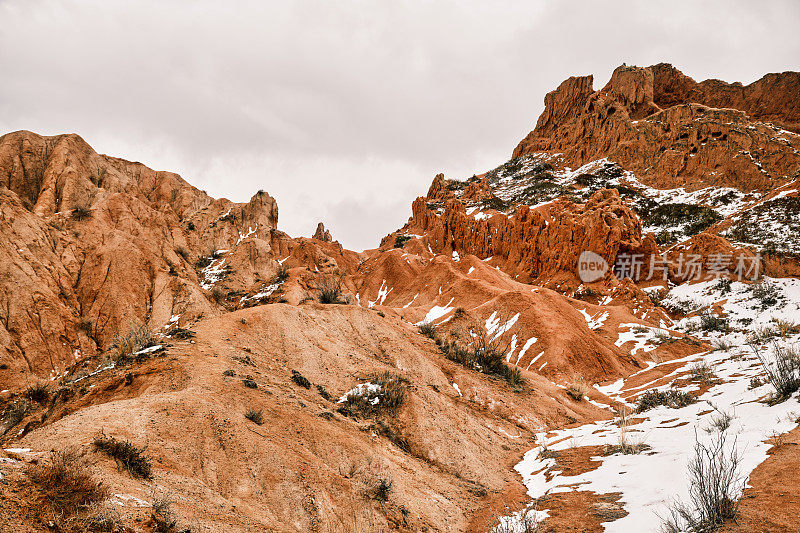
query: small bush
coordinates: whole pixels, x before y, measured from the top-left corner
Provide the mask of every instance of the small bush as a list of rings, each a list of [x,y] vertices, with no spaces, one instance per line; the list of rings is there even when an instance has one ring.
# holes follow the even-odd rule
[[[577,402],[582,401],[589,391],[588,385],[582,380],[576,380],[567,386],[566,390],[566,394],[573,400]]]
[[[777,329],[769,327],[759,327],[750,332],[747,336],[747,343],[751,345],[756,345],[763,344],[779,335],[779,333]]]
[[[775,397],[772,403],[778,403],[788,398],[800,388],[800,355],[795,348],[785,348],[775,343],[773,347],[772,356],[770,361],[755,345],[753,348],[760,362],[768,380],[775,390]]]
[[[93,321],[87,318],[81,318],[76,324],[76,329],[85,333],[86,335],[91,336],[94,329],[94,325]]]
[[[258,387],[257,383],[249,376],[242,380],[242,382],[245,387],[254,389],[258,388]]]
[[[27,399],[23,398],[18,398],[6,406],[2,414],[3,428],[3,434],[4,434],[21,422],[24,418],[31,410],[31,406]]]
[[[712,380],[716,378],[716,375],[713,371],[710,366],[707,362],[700,362],[693,365],[690,369],[690,374],[693,380],[707,382]]]
[[[235,370],[231,369],[230,369],[223,371],[223,375],[229,377],[234,377],[236,374]]]
[[[395,248],[403,248],[404,244],[412,238],[410,236],[398,234],[395,238],[394,247]]]
[[[60,512],[70,515],[82,508],[107,497],[108,491],[101,483],[95,480],[84,460],[75,451],[57,451],[52,453],[48,462],[40,463],[29,468],[26,472],[30,478],[38,487],[48,501]]]
[[[729,322],[727,318],[720,317],[713,315],[710,313],[706,313],[701,316],[700,327],[703,331],[712,331],[727,332],[729,329]]]
[[[256,410],[254,409],[248,409],[244,417],[258,425],[262,425],[264,423],[263,412],[261,409]]]
[[[777,319],[775,322],[775,327],[779,335],[783,338],[785,338],[789,336],[800,332],[800,326],[794,322]]]
[[[92,217],[92,213],[90,208],[85,206],[76,206],[72,211],[71,215],[72,219],[77,221],[81,221]]]
[[[291,380],[296,384],[307,389],[310,389],[311,385],[310,381],[299,373],[298,371],[292,369],[292,375]]]
[[[146,348],[154,346],[157,342],[153,333],[143,324],[134,328],[126,335],[117,337],[112,345],[117,349],[113,357],[116,364],[124,364],[131,361],[136,353]]]
[[[172,509],[172,501],[165,497],[156,497],[152,503],[152,518],[155,525],[154,533],[176,533],[179,531],[178,518]],[[191,531],[188,528],[185,532]]]
[[[189,254],[185,247],[180,246],[175,248],[175,253],[183,259],[183,260],[188,262],[189,258]]]
[[[501,346],[496,338],[490,339],[485,329],[479,325],[474,328],[471,337],[472,344],[463,346],[452,334],[449,341],[442,341],[437,337],[437,344],[448,359],[476,371],[486,374],[498,376],[514,387],[520,387],[524,382],[520,369],[505,362],[504,355],[507,350],[507,346]]]
[[[30,386],[24,391],[23,396],[31,401],[41,404],[45,402],[49,399],[50,394],[47,385],[44,383],[39,383]]]
[[[726,431],[730,426],[734,416],[724,411],[717,410],[716,414],[712,416],[711,421],[711,425],[708,431],[714,430],[722,432]]]
[[[198,270],[202,270],[209,266],[212,262],[214,258],[210,256],[200,256],[195,262],[194,267]]]
[[[695,402],[696,398],[692,395],[675,389],[671,389],[666,391],[656,390],[651,390],[647,391],[638,398],[636,411],[640,413],[659,406],[664,406],[675,409],[685,407]]]
[[[223,304],[226,300],[226,292],[219,287],[213,286],[209,294],[210,298],[214,303],[219,304]]]
[[[740,471],[741,459],[737,451],[735,441],[732,446],[726,446],[726,432],[719,432],[713,441],[706,445],[696,441],[695,454],[689,465],[690,489],[690,500],[688,504],[677,502],[671,506],[668,517],[664,520],[663,531],[670,533],[676,533],[685,531],[708,532],[736,518],[738,511],[738,497],[745,486]]]
[[[436,326],[431,322],[422,322],[418,327],[420,333],[429,338],[434,339],[437,333]]]
[[[390,478],[382,477],[378,479],[368,492],[368,496],[375,500],[382,502],[387,502],[393,487],[393,482]]]
[[[728,341],[724,339],[717,339],[712,342],[712,345],[716,351],[728,351],[733,348],[733,344]]]
[[[334,275],[330,276],[320,276],[319,281],[320,292],[319,294],[318,301],[323,304],[336,304],[345,303],[342,297],[341,287],[343,277]]]
[[[106,436],[102,433],[94,439],[93,444],[96,449],[111,457],[135,478],[152,479],[151,465],[149,459],[144,455],[145,447],[140,448],[127,440],[118,440],[112,436]]]
[[[777,304],[781,296],[779,289],[776,285],[766,280],[762,280],[751,285],[752,296],[759,301],[761,310],[764,310]]]
[[[384,372],[371,380],[371,386],[361,386],[348,393],[341,403],[340,412],[348,416],[369,418],[383,414],[392,414],[404,403],[408,381],[401,376],[390,372]]]
[[[273,277],[272,284],[277,284],[285,282],[288,278],[288,270],[284,265],[280,265],[277,270],[275,276]]]

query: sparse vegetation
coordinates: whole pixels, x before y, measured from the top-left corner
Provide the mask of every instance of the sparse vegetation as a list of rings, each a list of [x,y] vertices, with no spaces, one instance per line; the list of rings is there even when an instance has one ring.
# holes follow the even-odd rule
[[[699,532],[709,532],[736,518],[738,511],[738,498],[744,486],[744,482],[740,473],[740,460],[735,441],[730,446],[726,445],[727,439],[726,432],[719,432],[710,443],[704,444],[697,440],[695,444],[695,454],[689,465],[690,488],[690,503],[675,502],[669,509],[669,515],[663,522],[662,530],[666,533],[677,533],[686,531]]]
[[[155,346],[157,342],[153,333],[144,325],[135,327],[127,334],[116,338],[112,344],[115,349],[113,359],[116,364],[121,365],[125,364],[131,361],[138,352],[149,347]]]
[[[703,361],[695,364],[691,366],[690,371],[690,375],[693,380],[707,382],[711,381],[716,379],[716,375],[707,362]]]
[[[178,518],[172,508],[172,501],[165,496],[158,496],[153,499],[152,504],[152,511],[151,515],[155,526],[154,533],[176,533],[181,530],[184,533],[189,533],[191,530],[187,528],[180,529],[178,523]]]
[[[394,248],[403,248],[404,244],[411,239],[411,236],[399,234],[395,236]]]
[[[80,205],[75,207],[72,211],[71,216],[72,219],[78,221],[82,221],[92,217],[92,213],[90,208],[84,205]]]
[[[182,246],[177,246],[174,251],[177,255],[181,257],[184,261],[188,262],[189,260],[189,253],[186,248]]]
[[[800,389],[800,355],[794,347],[781,347],[778,343],[774,343],[770,360],[755,344],[752,347],[758,358],[769,382],[775,390],[774,396],[770,399],[770,403],[779,403],[785,400]]]
[[[211,264],[214,259],[212,256],[201,256],[195,261],[194,265],[195,269],[199,270],[203,270]]]
[[[50,394],[47,385],[44,383],[38,383],[28,387],[23,394],[24,397],[31,401],[41,404],[45,402],[49,399]]]
[[[729,428],[734,417],[733,415],[729,413],[718,409],[712,405],[712,406],[716,412],[712,417],[710,427],[708,431],[717,430],[715,431],[724,432]]]
[[[733,344],[725,339],[717,339],[712,341],[712,345],[716,351],[728,351],[733,348]]]
[[[279,284],[285,282],[288,278],[288,270],[284,265],[280,265],[277,270],[275,275],[272,280],[272,284]]]
[[[347,302],[342,297],[342,291],[341,289],[343,277],[342,275],[319,275],[318,284],[320,292],[318,297],[318,301],[323,304],[341,304]]]
[[[60,512],[70,516],[81,508],[102,500],[108,495],[107,489],[92,475],[86,462],[74,450],[54,451],[48,461],[39,463],[28,468],[27,473],[30,479],[35,483],[46,499],[50,503]]]
[[[496,518],[493,526],[489,529],[489,533],[537,533],[544,530],[543,523],[539,520],[535,507],[527,507],[512,517],[508,517]]]
[[[636,411],[640,413],[659,406],[664,406],[675,409],[685,407],[695,402],[696,398],[691,394],[675,389],[670,389],[665,391],[655,389],[644,392],[638,399]]]
[[[633,442],[630,437],[630,431],[629,427],[631,424],[629,419],[627,408],[624,406],[617,410],[618,421],[617,422],[620,432],[618,445],[608,446],[604,451],[605,455],[619,454],[628,455],[638,454],[651,448],[646,444],[641,440],[637,442]]]
[[[245,387],[254,389],[258,388],[258,387],[257,383],[253,380],[251,376],[246,376],[242,381],[242,382]]]
[[[236,374],[235,370],[231,369],[230,369],[223,371],[223,375],[229,377],[234,377]]]
[[[377,376],[366,384],[351,391],[341,403],[340,412],[351,417],[361,417],[365,418],[394,413],[404,403],[409,381],[401,376],[387,371]]]
[[[576,379],[566,387],[566,394],[573,400],[577,402],[582,401],[589,391],[589,386],[581,378]]]
[[[518,367],[507,364],[504,359],[504,355],[507,351],[508,346],[501,346],[496,337],[490,339],[485,329],[479,324],[472,328],[471,339],[471,344],[464,345],[452,334],[449,340],[442,340],[437,336],[437,345],[447,358],[464,366],[482,373],[497,376],[507,381],[512,387],[519,387],[525,382]]]
[[[721,215],[711,208],[692,204],[682,203],[674,203],[670,204],[662,204],[652,210],[647,218],[647,226],[673,227],[680,226],[683,235],[690,236],[700,233],[722,219]]]
[[[777,286],[767,280],[763,279],[758,282],[751,285],[751,290],[753,297],[759,301],[760,309],[764,310],[777,304],[780,299],[782,299],[782,296]]]
[[[710,313],[705,313],[701,315],[700,324],[700,328],[704,331],[717,331],[725,333],[725,332],[729,331],[729,322],[727,318],[717,316]]]
[[[431,322],[422,322],[418,327],[420,333],[428,338],[435,339],[437,335],[437,330],[435,325]]]
[[[92,336],[94,329],[94,324],[92,320],[87,318],[81,318],[76,324],[76,330],[84,332],[88,336]]]
[[[311,386],[311,382],[297,371],[292,369],[292,375],[291,380],[296,384],[309,390]]]
[[[151,465],[149,460],[144,454],[146,447],[138,447],[128,440],[119,440],[112,436],[107,436],[101,432],[94,440],[93,444],[96,449],[111,457],[134,477],[144,479],[151,479],[152,475]]]
[[[249,420],[253,422],[258,425],[262,425],[264,423],[263,412],[261,409],[251,409],[253,408],[247,410],[244,416]]]
[[[379,477],[371,488],[367,491],[367,496],[379,502],[385,502],[389,500],[389,497],[393,487],[393,481],[387,477]]]
[[[2,413],[3,429],[2,435],[4,434],[21,422],[24,418],[31,410],[31,406],[28,400],[24,398],[17,398],[6,406]]]

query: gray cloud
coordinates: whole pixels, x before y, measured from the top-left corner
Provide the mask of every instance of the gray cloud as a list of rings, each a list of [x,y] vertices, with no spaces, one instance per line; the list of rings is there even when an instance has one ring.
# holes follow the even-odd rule
[[[403,224],[410,213],[410,201],[425,190],[436,171],[460,178],[491,168],[508,158],[515,144],[532,128],[541,109],[544,94],[570,75],[594,73],[599,88],[621,62],[645,65],[667,60],[696,79],[715,78],[748,83],[771,71],[796,70],[800,44],[796,36],[800,7],[796,2],[674,2],[662,5],[650,2],[316,2],[160,2],[0,0],[0,66],[0,130],[28,129],[46,134],[78,132],[99,151],[141,161],[156,168],[175,171],[212,194],[242,201],[261,187],[279,199],[281,227],[293,235],[310,234],[321,218],[347,248],[373,248],[384,234]]]

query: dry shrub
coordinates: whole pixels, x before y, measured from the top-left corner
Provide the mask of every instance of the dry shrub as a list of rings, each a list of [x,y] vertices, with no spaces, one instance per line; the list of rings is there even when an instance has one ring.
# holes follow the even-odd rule
[[[52,452],[49,461],[32,466],[27,471],[29,477],[38,487],[47,500],[60,512],[69,515],[74,514],[80,509],[107,498],[108,492],[101,482],[97,481],[90,472],[86,463],[74,450]]]
[[[342,296],[342,285],[343,275],[320,275],[318,279],[318,284],[320,291],[318,301],[323,304],[337,304],[348,303]]]
[[[113,357],[115,363],[120,365],[125,364],[131,361],[135,353],[146,348],[156,345],[157,341],[153,333],[144,325],[140,325],[133,328],[130,332],[125,335],[117,336],[112,345],[116,350]]]
[[[389,372],[384,372],[370,381],[378,387],[372,388],[366,387],[348,394],[340,409],[341,414],[356,417],[373,417],[382,414],[393,414],[404,403],[409,381],[402,376]]]
[[[782,347],[778,343],[773,344],[772,356],[768,359],[754,344],[752,347],[760,362],[768,380],[775,389],[775,394],[770,403],[778,403],[788,398],[800,388],[800,355],[795,347]]]
[[[420,333],[425,336],[429,338],[434,339],[437,333],[436,326],[431,322],[424,322],[419,324],[418,328]]]
[[[686,531],[709,532],[731,520],[735,519],[738,512],[738,499],[744,486],[744,482],[740,472],[741,457],[738,453],[735,440],[731,446],[726,446],[726,432],[715,433],[715,438],[707,444],[696,441],[695,454],[689,465],[690,489],[690,503],[675,502],[669,509],[669,515],[663,522],[662,530],[668,533],[674,533]]]
[[[262,425],[264,422],[263,414],[263,410],[259,409],[257,410],[252,408],[247,410],[244,417],[258,425]]]
[[[144,455],[145,447],[138,447],[129,441],[125,440],[118,440],[112,436],[106,436],[102,433],[93,440],[94,447],[111,457],[134,477],[145,479],[152,479],[151,465],[149,459]]]
[[[41,404],[45,402],[49,399],[50,394],[46,383],[38,383],[28,387],[23,394],[24,397],[31,401]]]
[[[579,402],[583,400],[585,396],[587,396],[589,392],[589,387],[586,383],[582,378],[576,378],[573,382],[568,385],[566,389],[566,393],[573,401]]]
[[[656,390],[651,390],[647,391],[638,398],[636,411],[640,413],[658,406],[664,406],[675,409],[685,407],[695,402],[696,398],[691,394],[675,389],[671,389],[666,391]]]

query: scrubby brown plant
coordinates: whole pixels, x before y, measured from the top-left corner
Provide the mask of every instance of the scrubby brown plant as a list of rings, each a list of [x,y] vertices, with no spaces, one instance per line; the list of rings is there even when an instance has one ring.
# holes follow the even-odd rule
[[[76,206],[72,211],[71,215],[72,219],[78,221],[82,221],[86,219],[91,218],[92,214],[91,210],[89,207],[81,205],[82,206]]]
[[[53,505],[58,512],[70,515],[76,513],[79,509],[106,498],[108,494],[107,490],[91,473],[85,461],[74,450],[53,451],[48,461],[41,462],[28,468],[27,474],[39,489],[49,503]]]
[[[144,325],[135,326],[128,334],[117,336],[112,345],[115,349],[113,357],[115,363],[119,365],[125,364],[131,361],[136,353],[146,348],[156,345],[156,336]]]
[[[133,476],[137,478],[148,479],[152,479],[152,469],[149,459],[144,455],[145,447],[138,447],[128,440],[119,440],[111,436],[107,436],[101,432],[94,440],[93,444],[96,449],[104,453],[113,459]]]
[[[27,399],[34,402],[41,404],[45,402],[49,399],[50,395],[49,390],[47,384],[43,383],[37,383],[30,386],[24,391],[23,396]]]
[[[262,425],[264,422],[263,414],[263,410],[259,409],[251,409],[253,408],[247,410],[244,417],[258,425]]]

